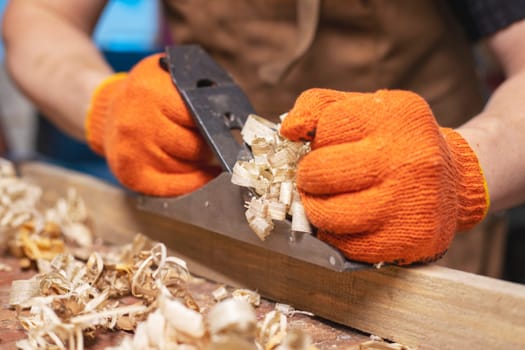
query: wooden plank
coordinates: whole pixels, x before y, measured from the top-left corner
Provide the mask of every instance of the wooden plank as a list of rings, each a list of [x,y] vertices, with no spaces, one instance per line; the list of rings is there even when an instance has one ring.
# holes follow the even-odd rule
[[[258,290],[265,297],[292,305],[298,309],[307,310],[327,319],[406,345],[422,349],[504,349],[525,348],[525,286],[432,265],[407,268],[392,267],[354,272],[337,273],[239,242],[178,222],[137,210],[134,199],[123,191],[104,184],[92,178],[38,164],[28,164],[22,168],[23,175],[46,188],[65,191],[65,186],[75,186],[85,199],[94,216],[96,229],[107,239],[117,242],[129,241],[130,232],[141,232],[165,243],[189,263],[190,270],[214,280]]]

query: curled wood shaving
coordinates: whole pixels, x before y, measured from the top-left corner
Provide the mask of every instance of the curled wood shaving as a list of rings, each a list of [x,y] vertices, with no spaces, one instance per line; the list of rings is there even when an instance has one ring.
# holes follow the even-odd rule
[[[159,309],[169,323],[174,329],[183,334],[192,338],[199,338],[203,337],[205,333],[205,329],[203,316],[199,312],[189,308],[182,303],[178,299],[173,299],[171,294],[167,289],[163,288],[163,292],[158,299]]]
[[[235,299],[239,300],[243,300],[256,307],[260,305],[260,295],[257,293],[251,290],[247,289],[237,289],[232,292],[232,298]]]
[[[291,305],[279,303],[275,303],[275,310],[276,310],[285,315],[288,317],[294,316],[296,314],[302,314],[310,316],[314,316],[314,314],[310,312],[306,311],[298,310],[294,309]]]
[[[287,324],[287,319],[285,315],[276,310],[273,310],[265,315],[263,322],[259,326],[257,332],[257,338],[259,343],[264,346],[264,350],[274,349],[277,345],[281,344],[286,336]]]
[[[260,239],[263,240],[270,234],[274,227],[271,214],[269,212],[269,208],[268,204],[264,199],[260,198],[252,197],[251,201],[246,203],[246,209],[245,216],[251,229],[255,232]]]
[[[276,124],[269,121],[259,116],[253,114],[249,115],[241,132],[243,139],[247,144],[252,145],[256,139],[262,139],[268,143],[272,142],[275,136]]]
[[[247,301],[230,298],[223,301],[215,305],[210,311],[208,315],[208,320],[210,332],[212,336],[218,335],[222,335],[226,333],[232,333],[240,335],[246,338],[254,338],[256,329],[256,316],[254,310]]]
[[[295,185],[295,175],[297,164],[303,155],[310,151],[309,143],[295,142],[286,139],[279,134],[279,125],[254,115],[250,115],[241,132],[243,139],[252,149],[253,159],[246,161],[237,161],[233,169],[231,181],[237,185],[253,189],[256,194],[246,205],[245,216],[251,228],[262,241],[270,234],[274,227],[273,220],[285,220],[288,214],[292,219],[292,231],[311,233],[311,228],[306,216]]]
[[[221,301],[227,298],[229,294],[225,286],[220,286],[220,287],[213,291],[212,294],[213,297],[215,301]]]

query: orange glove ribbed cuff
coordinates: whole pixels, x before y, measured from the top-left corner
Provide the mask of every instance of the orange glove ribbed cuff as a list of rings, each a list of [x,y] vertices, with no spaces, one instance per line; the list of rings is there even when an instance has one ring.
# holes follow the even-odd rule
[[[462,231],[470,229],[482,220],[487,214],[490,203],[488,188],[483,172],[476,155],[465,139],[457,132],[452,129],[446,128],[441,128],[441,131],[445,138],[456,164],[458,175],[461,178],[457,182],[458,186],[457,193],[459,197],[458,202],[457,230]]]
[[[110,104],[114,96],[119,90],[119,89],[127,75],[127,73],[116,73],[105,79],[96,89],[92,96],[91,102],[85,122],[86,139],[91,149],[98,154],[105,157],[104,145],[103,143],[104,137],[104,131],[105,125],[109,112]]]

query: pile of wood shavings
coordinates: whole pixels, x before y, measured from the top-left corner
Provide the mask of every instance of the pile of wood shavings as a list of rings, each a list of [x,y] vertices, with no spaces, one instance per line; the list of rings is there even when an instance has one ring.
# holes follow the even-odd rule
[[[17,343],[20,349],[33,349],[53,347],[60,349],[83,349],[84,336],[93,337],[96,329],[107,329],[134,330],[139,322],[145,320],[149,313],[159,308],[159,296],[163,293],[179,303],[189,310],[199,310],[185,285],[190,276],[184,261],[177,258],[168,256],[164,245],[152,242],[141,235],[137,235],[133,243],[102,254],[94,251],[86,262],[79,260],[68,254],[57,255],[49,264],[38,264],[40,272],[29,280],[13,281],[9,304],[18,309],[18,318],[28,334],[28,338]],[[123,297],[134,296],[132,305]]]
[[[239,289],[218,303],[204,316],[185,285],[191,276],[183,260],[168,255],[165,246],[138,234],[129,245],[108,248],[103,252],[92,251],[93,235],[86,224],[87,211],[80,197],[72,190],[51,209],[39,209],[42,190],[17,178],[12,164],[0,158],[0,220],[1,246],[17,256],[34,264],[39,271],[32,279],[13,281],[8,305],[17,310],[17,316],[28,337],[16,343],[19,349],[83,349],[86,337],[94,339],[97,330],[120,330],[135,331],[134,336],[127,336],[116,349],[223,349],[308,350],[315,349],[310,338],[299,330],[287,330],[286,315],[278,310],[270,311],[262,320],[257,321],[253,307],[258,305],[260,298],[256,292]],[[71,254],[79,247],[85,248],[82,254]]]
[[[247,120],[241,132],[244,142],[251,147],[253,159],[246,161],[238,161],[234,167],[231,182],[237,185],[253,189],[257,195],[252,197],[250,201],[246,203],[247,210],[245,215],[250,226],[262,241],[270,234],[274,227],[273,220],[285,220],[287,215],[292,216],[292,231],[311,233],[311,228],[305,214],[304,209],[295,185],[295,177],[297,164],[301,157],[310,151],[310,143],[298,142],[293,142],[281,136],[279,132],[280,125],[271,122],[255,115],[250,115]]]
[[[287,330],[287,315],[277,309],[268,313],[258,322],[252,304],[258,305],[260,296],[246,290],[238,290],[212,307],[205,317],[186,288],[186,283],[191,277],[183,260],[167,255],[164,245],[150,241],[139,234],[132,244],[124,247],[117,256],[115,250],[107,254],[93,253],[85,264],[69,255],[60,255],[51,261],[46,270],[29,279],[13,282],[9,304],[19,310],[19,320],[29,336],[16,344],[21,349],[57,348],[62,349],[84,349],[84,337],[94,337],[96,329],[119,330],[135,330],[134,336],[125,337],[121,344],[111,349],[201,349],[312,350],[311,339],[299,330]],[[126,296],[134,296],[132,304],[122,302]]]
[[[40,200],[42,196],[42,191],[40,187],[28,183],[17,177],[13,164],[5,159],[0,159],[0,246],[3,250],[7,248],[14,256],[21,258],[20,262],[23,267],[29,267],[31,263],[40,260],[50,260],[57,255],[65,252],[66,243],[79,255],[84,253],[90,249],[93,243],[93,235],[87,224],[87,211],[83,202],[74,189],[68,191],[66,198],[60,198],[52,208],[40,208]]]

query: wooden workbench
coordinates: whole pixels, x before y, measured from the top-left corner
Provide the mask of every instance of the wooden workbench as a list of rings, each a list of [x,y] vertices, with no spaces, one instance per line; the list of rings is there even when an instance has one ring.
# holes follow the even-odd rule
[[[355,330],[327,322],[320,319],[302,314],[295,314],[288,319],[290,328],[300,328],[311,336],[316,346],[320,349],[358,349],[360,344],[369,340],[368,336]],[[36,271],[30,270],[22,271],[18,263],[18,259],[7,256],[1,256],[0,262],[11,267],[12,271],[6,272],[0,271],[0,349],[5,350],[16,349],[16,341],[25,338],[24,331],[17,321],[15,311],[8,308],[8,303],[11,281],[30,278]],[[197,279],[189,284],[189,290],[204,314],[215,302],[212,296],[212,292],[221,285],[204,279]],[[98,332],[96,341],[88,345],[87,349],[103,349],[108,346],[115,345],[128,333],[125,332]],[[275,307],[274,303],[263,299],[260,306],[256,309],[259,320],[266,313],[270,311]]]
[[[175,254],[186,261],[191,272],[228,285],[256,290],[267,299],[292,305],[296,309],[308,311],[348,328],[298,315],[290,322],[308,330],[320,348],[354,348],[371,334],[418,349],[525,349],[525,286],[433,265],[402,268],[393,266],[352,272],[337,272],[306,263],[180,222],[139,210],[134,196],[87,176],[46,165],[33,163],[21,167],[22,176],[45,189],[44,201],[53,201],[59,196],[63,197],[68,187],[74,187],[84,199],[93,219],[96,233],[113,243],[120,244],[129,242],[136,233],[142,233],[167,245]],[[5,323],[7,328],[0,340],[20,336],[11,315]],[[198,287],[208,291],[197,293],[206,299],[217,284],[207,282]],[[2,298],[7,291],[10,276],[2,278]],[[265,303],[261,310],[273,307]]]

